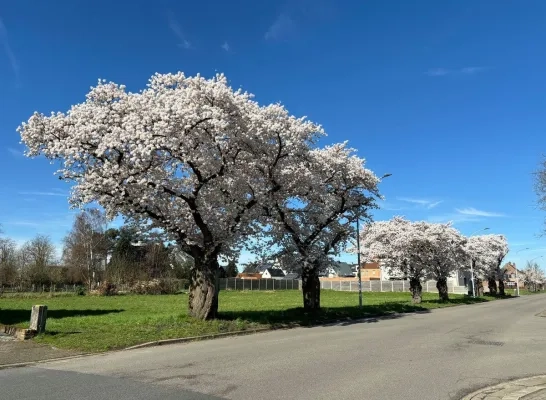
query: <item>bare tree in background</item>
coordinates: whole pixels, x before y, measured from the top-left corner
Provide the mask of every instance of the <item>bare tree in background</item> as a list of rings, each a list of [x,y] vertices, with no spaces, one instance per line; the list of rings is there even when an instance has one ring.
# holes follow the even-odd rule
[[[55,247],[49,237],[45,235],[39,235],[22,245],[20,258],[23,262],[26,270],[26,275],[29,281],[33,284],[44,284],[49,282],[49,276],[47,268],[54,261],[55,255]]]
[[[100,269],[100,264],[106,261],[108,243],[106,236],[107,220],[103,212],[97,209],[87,209],[76,215],[72,229],[64,239],[63,258],[64,262],[70,268],[73,279],[85,282],[91,291],[95,273]]]
[[[546,211],[546,156],[543,156],[543,159],[538,170],[534,172],[535,178],[535,191],[537,195],[538,199],[538,204],[541,210]],[[546,228],[543,232],[543,234],[546,234]]]
[[[544,273],[537,262],[533,261],[527,261],[525,269],[523,271],[523,277],[524,283],[526,288],[530,290],[536,291],[541,288],[544,283],[545,278]]]
[[[16,256],[17,247],[15,242],[11,239],[3,237],[0,237],[0,286],[5,284],[12,285],[16,283],[18,273],[17,269]],[[3,232],[0,228],[0,234]]]

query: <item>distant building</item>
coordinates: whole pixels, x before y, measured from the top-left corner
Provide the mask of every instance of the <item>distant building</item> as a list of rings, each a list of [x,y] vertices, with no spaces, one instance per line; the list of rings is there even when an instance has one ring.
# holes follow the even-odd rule
[[[377,262],[371,262],[367,263],[363,263],[360,269],[361,275],[361,281],[379,280],[383,279],[382,278],[382,270],[380,264]]]
[[[505,283],[505,287],[510,288],[516,288],[516,264],[512,262],[507,262],[502,268]],[[517,276],[518,285],[521,289],[524,287],[525,275],[521,270],[517,270]]]
[[[327,267],[324,275],[330,278],[339,277],[354,277],[355,275],[354,269],[352,265],[345,262],[336,261],[332,261],[328,267]]]
[[[275,268],[268,268],[261,274],[262,279],[282,279],[286,278],[284,273],[281,269]]]
[[[244,273],[240,273],[235,277],[238,279],[260,279],[262,278],[262,274],[258,273],[246,273],[242,272]]]

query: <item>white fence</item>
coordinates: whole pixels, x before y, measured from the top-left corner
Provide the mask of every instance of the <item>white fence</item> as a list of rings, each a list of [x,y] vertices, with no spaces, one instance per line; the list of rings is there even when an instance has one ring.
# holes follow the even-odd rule
[[[409,281],[389,281],[374,280],[370,281],[362,281],[362,291],[373,292],[402,292],[409,291],[410,286]],[[358,282],[355,280],[330,280],[321,280],[321,289],[327,289],[341,291],[358,291]],[[422,283],[423,292],[437,293],[436,282],[431,280]],[[466,294],[468,290],[465,286],[456,286],[448,283],[448,293]]]

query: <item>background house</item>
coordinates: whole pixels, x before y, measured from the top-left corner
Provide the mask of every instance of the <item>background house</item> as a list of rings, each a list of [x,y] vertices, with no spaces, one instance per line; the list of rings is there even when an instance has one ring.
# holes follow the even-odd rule
[[[287,273],[284,277],[284,279],[289,280],[296,280],[300,279],[300,275],[298,273],[294,273],[295,272],[291,273]]]
[[[246,273],[242,272],[244,273],[239,273],[236,277],[236,278],[241,279],[260,279],[262,278],[262,274],[260,273]]]
[[[378,280],[382,280],[382,270],[380,264],[377,262],[367,262],[362,264],[360,269],[361,275],[361,281]]]
[[[282,279],[286,278],[284,273],[281,269],[275,268],[268,268],[261,274],[262,279]]]
[[[510,288],[516,288],[516,264],[512,262],[508,262],[502,267],[502,271],[504,276],[505,283],[505,287]],[[518,270],[517,269],[518,285],[520,288],[524,288],[525,275],[522,271]]]
[[[340,277],[354,277],[355,275],[354,270],[352,265],[344,262],[336,261],[332,261],[329,266],[325,269],[324,275],[329,278]]]

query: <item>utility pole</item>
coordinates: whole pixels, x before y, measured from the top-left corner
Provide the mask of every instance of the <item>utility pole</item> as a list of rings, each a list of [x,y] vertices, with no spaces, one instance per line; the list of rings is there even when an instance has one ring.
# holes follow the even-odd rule
[[[358,280],[359,302],[359,308],[362,309],[363,302],[362,295],[362,290],[361,269],[361,265],[360,244],[360,235],[359,224],[359,220],[358,217],[356,221],[357,235],[357,272]]]
[[[471,261],[470,267],[471,277],[472,293],[472,297],[474,298],[476,297],[475,292],[475,283],[473,265],[474,263],[472,259]],[[489,230],[489,228],[487,227],[473,233],[468,237],[470,237],[479,232]]]
[[[519,297],[520,295],[519,286],[519,282],[517,265],[515,265],[515,270],[516,288],[516,297]],[[514,255],[518,255],[517,254],[522,251],[529,250],[529,248],[525,248],[525,249],[518,250]]]

